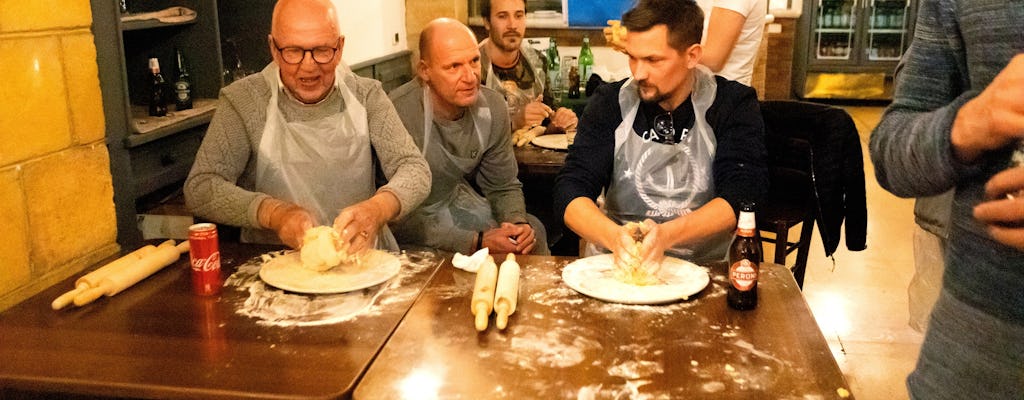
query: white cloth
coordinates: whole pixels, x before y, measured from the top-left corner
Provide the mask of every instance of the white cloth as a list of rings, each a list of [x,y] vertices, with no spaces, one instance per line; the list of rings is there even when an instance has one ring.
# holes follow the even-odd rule
[[[721,71],[716,74],[731,80],[737,81],[746,85],[751,85],[753,72],[763,34],[765,20],[767,12],[767,0],[697,0],[705,15],[703,35],[706,42],[708,26],[712,9],[716,7],[737,12],[745,17],[745,21],[733,49]]]
[[[308,210],[315,217],[314,225],[331,225],[341,209],[372,197],[375,193],[374,172],[366,109],[345,85],[344,78],[349,71],[343,67],[336,68],[334,89],[341,93],[346,110],[315,121],[286,121],[279,110],[278,102],[284,89],[277,65],[272,63],[260,73],[271,88],[271,97],[267,107],[267,119],[257,155],[256,190],[276,198],[297,204]],[[381,229],[376,242],[389,249],[397,249],[397,244],[386,226]],[[266,238],[242,237],[247,241],[267,242]]]

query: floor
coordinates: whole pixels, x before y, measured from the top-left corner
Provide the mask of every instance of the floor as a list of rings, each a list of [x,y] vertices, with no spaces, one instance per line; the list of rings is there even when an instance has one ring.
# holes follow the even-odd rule
[[[913,229],[913,200],[897,198],[880,187],[875,179],[867,148],[870,133],[880,118],[883,107],[843,107],[852,115],[859,130],[864,154],[868,219],[867,249],[859,252],[847,251],[842,241],[832,258],[825,257],[819,234],[815,232],[811,247],[804,286],[805,296],[856,398],[863,400],[908,398],[904,380],[915,364],[923,335],[908,327],[908,303],[906,290],[913,273],[912,233]],[[789,264],[795,261],[795,252],[790,255]],[[766,254],[774,254],[772,249],[766,249]],[[799,234],[795,229],[790,235]]]

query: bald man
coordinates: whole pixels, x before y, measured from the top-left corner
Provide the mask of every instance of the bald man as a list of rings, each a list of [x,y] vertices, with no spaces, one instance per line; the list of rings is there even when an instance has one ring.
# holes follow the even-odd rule
[[[275,7],[267,46],[274,60],[260,72],[230,84],[221,91],[218,106],[185,185],[186,204],[197,216],[222,224],[242,227],[242,241],[262,243],[283,243],[294,248],[301,248],[302,234],[313,225],[333,225],[353,253],[371,247],[398,249],[386,222],[403,217],[416,208],[429,192],[430,168],[401,124],[396,112],[378,81],[355,76],[345,65],[340,67],[345,37],[340,34],[336,10],[329,0],[280,0]],[[375,181],[375,169],[383,173],[382,182]]]
[[[508,111],[502,96],[493,90],[480,86],[480,54],[471,31],[460,22],[450,19],[438,19],[429,23],[422,32],[419,47],[421,58],[417,65],[417,78],[391,92],[391,99],[402,112],[401,120],[429,163],[432,174],[432,187],[427,200],[405,220],[392,226],[400,243],[408,243],[467,253],[486,247],[493,253],[549,254],[542,224],[526,212],[511,141]],[[479,192],[469,182],[474,181]]]

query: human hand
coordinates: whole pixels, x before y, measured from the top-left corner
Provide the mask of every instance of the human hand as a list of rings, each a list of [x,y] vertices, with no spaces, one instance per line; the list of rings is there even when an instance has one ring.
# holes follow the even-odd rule
[[[333,227],[340,233],[340,242],[347,247],[349,254],[358,254],[367,249],[374,247],[378,233],[381,227],[388,219],[384,210],[380,209],[377,204],[370,200],[366,200],[345,208],[341,211],[334,221]]]
[[[621,25],[621,20],[608,20],[607,23],[609,26],[604,28],[603,31],[607,44],[614,50],[625,53],[624,42],[627,31],[627,29]]]
[[[671,239],[665,236],[664,231],[660,225],[649,219],[642,221],[648,233],[643,238],[641,249],[642,247],[641,265],[646,268],[648,273],[652,275],[658,272],[665,257],[665,251],[670,247]]]
[[[622,272],[622,276],[631,279],[640,279],[642,283],[655,275],[660,268],[664,255],[664,249],[658,245],[661,243],[658,225],[648,218],[640,223],[631,222],[619,227],[617,234],[616,245],[613,249],[615,267]]]
[[[578,121],[577,115],[575,113],[572,109],[562,107],[557,109],[551,117],[550,121],[550,125],[563,131],[567,131],[571,128],[573,128],[577,125]]]
[[[517,251],[518,243],[514,243],[512,239],[516,237],[519,230],[512,224],[502,224],[501,226],[483,231],[483,235],[480,248],[488,248],[490,253],[514,253]]]
[[[1024,53],[1013,57],[1008,64],[978,96],[964,104],[957,113],[951,134],[951,142],[955,153],[961,161],[972,162],[987,151],[1002,148],[1021,139],[1024,135],[1024,102],[1019,101],[1024,97]]]
[[[307,230],[311,229],[314,225],[314,219],[311,213],[302,207],[297,205],[290,205],[277,210],[271,218],[270,227],[276,232],[279,239],[286,245],[294,249],[300,249],[302,246],[303,238]]]
[[[536,247],[536,233],[530,224],[525,223],[516,224],[505,222],[500,226],[511,228],[515,235],[508,237],[516,247],[515,253],[520,254],[529,254]]]
[[[553,112],[551,108],[542,102],[543,96],[539,94],[534,100],[524,106],[524,126],[531,127],[541,125],[543,120],[551,116]]]
[[[1022,191],[1024,187],[1024,167],[1012,167],[995,174],[985,185],[986,200],[976,206],[973,211],[974,217],[980,222],[986,225],[989,233],[995,241],[1024,251],[1024,199]]]

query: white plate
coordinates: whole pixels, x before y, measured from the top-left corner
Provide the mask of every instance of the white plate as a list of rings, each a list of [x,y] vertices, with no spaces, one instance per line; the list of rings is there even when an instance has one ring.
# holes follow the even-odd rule
[[[561,150],[567,150],[568,146],[567,138],[565,134],[551,134],[547,135],[543,135],[532,138],[531,143],[537,146],[550,149]]]
[[[666,257],[657,275],[665,284],[638,286],[622,282],[614,277],[613,254],[603,254],[576,260],[566,266],[562,272],[562,279],[571,288],[582,294],[609,302],[628,304],[658,304],[686,299],[704,289],[711,282],[707,269],[687,261],[671,257]]]
[[[272,259],[263,264],[259,272],[260,278],[269,285],[292,292],[318,294],[341,293],[367,288],[384,282],[395,276],[400,271],[401,263],[397,257],[389,253],[378,250],[369,250],[363,255],[360,264],[349,266],[339,266],[323,272],[313,271],[302,266],[299,252],[291,252]]]

